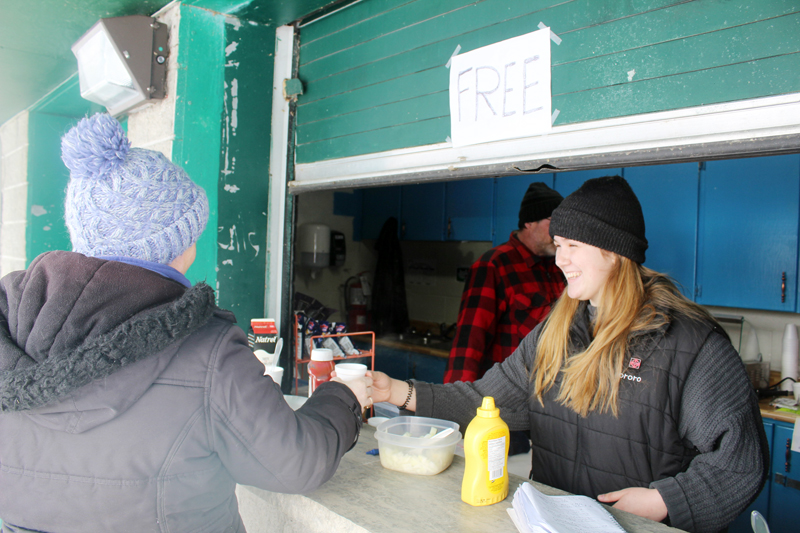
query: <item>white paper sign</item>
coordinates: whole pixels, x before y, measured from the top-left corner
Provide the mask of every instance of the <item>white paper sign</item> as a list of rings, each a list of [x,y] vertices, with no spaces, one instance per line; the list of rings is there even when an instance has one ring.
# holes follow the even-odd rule
[[[454,147],[463,146],[498,140],[516,138],[545,133],[551,129],[551,83],[550,28],[546,27],[537,31],[454,56],[451,60],[449,89],[451,122],[451,139]]]

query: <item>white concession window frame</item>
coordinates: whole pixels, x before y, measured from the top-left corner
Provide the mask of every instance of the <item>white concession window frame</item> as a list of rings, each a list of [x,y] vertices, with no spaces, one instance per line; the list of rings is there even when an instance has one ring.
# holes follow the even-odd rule
[[[596,168],[776,154],[800,151],[800,92],[783,95],[558,126],[548,134],[458,148],[454,148],[447,142],[431,145],[295,165],[294,181],[288,183],[289,194],[295,194],[313,190],[346,188],[393,183],[462,179],[477,177],[510,175],[540,170],[550,172]]]
[[[269,194],[267,252],[267,267],[265,283],[265,316],[276,319],[276,328],[281,331],[283,297],[281,288],[284,274],[284,228],[286,212],[286,189],[290,116],[289,102],[284,98],[283,89],[284,79],[291,79],[294,42],[294,28],[290,26],[281,26],[276,29],[276,43],[272,98],[270,155],[269,164]]]

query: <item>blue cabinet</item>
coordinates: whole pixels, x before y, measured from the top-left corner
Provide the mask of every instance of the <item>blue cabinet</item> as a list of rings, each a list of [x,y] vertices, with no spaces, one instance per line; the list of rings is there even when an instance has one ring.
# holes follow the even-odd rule
[[[739,307],[779,311],[795,311],[797,298],[798,238],[798,223],[800,196],[800,154],[780,156],[707,162],[700,176],[700,213],[699,222],[696,301],[704,305]]]
[[[731,523],[728,529],[728,533],[752,533],[750,518],[752,511],[757,511],[766,518],[769,516],[770,486],[768,479],[764,487],[754,502]],[[770,419],[763,422],[771,457],[773,456],[772,449],[774,423]]]
[[[529,175],[509,176],[496,179],[494,199],[494,235],[492,241],[493,246],[507,242],[512,231],[518,230],[519,212],[520,204],[530,184],[534,182],[541,182],[552,188],[554,179],[552,174],[531,176]]]
[[[618,175],[623,176],[623,168],[610,168],[608,169],[599,169],[555,174],[554,181],[554,189],[560,193],[565,198],[570,194],[575,191],[587,180],[599,177]]]
[[[376,238],[388,216],[396,216],[400,222],[402,239],[436,241],[491,241],[495,245],[505,242],[517,225],[519,205],[527,187],[533,181],[543,181],[565,196],[577,190],[585,180],[606,175],[621,174],[628,180],[642,204],[649,244],[645,266],[668,274],[676,280],[686,296],[703,305],[796,312],[800,301],[800,286],[797,282],[800,239],[800,154],[721,161],[580,171],[541,176],[517,176],[367,189],[362,190],[362,238]]]
[[[494,222],[493,218],[494,206],[495,178],[483,178],[463,181],[447,182],[445,195],[446,203],[445,211],[446,215],[445,240],[452,241],[492,241],[494,233]]]
[[[675,280],[685,296],[692,300],[695,285],[694,272],[697,228],[699,165],[695,163],[679,164],[624,168],[624,176],[639,199],[643,209],[648,245],[644,266],[669,275]]]
[[[444,241],[445,211],[445,183],[426,183],[402,186],[401,201],[401,209],[402,215],[401,220],[400,239],[407,240]]]
[[[795,533],[800,529],[797,510],[800,509],[800,453],[791,451],[790,447],[793,429],[793,425],[782,421],[764,419],[764,427],[769,445],[771,462],[769,477],[762,491],[757,498],[728,528],[729,533],[751,533],[750,514],[755,509],[767,519],[771,533]]]
[[[775,422],[772,452],[772,466],[770,474],[769,513],[767,518],[771,533],[794,533],[800,529],[800,518],[797,513],[800,508],[800,454],[790,450],[793,429],[791,425],[781,422]]]
[[[446,183],[442,182],[364,189],[362,195],[361,237],[365,239],[377,238],[383,224],[391,215],[399,220],[399,239],[409,241],[491,241],[493,236],[494,190],[494,178],[479,179]]]
[[[377,239],[384,224],[391,217],[395,217],[400,223],[401,217],[401,187],[397,186],[390,187],[368,188],[362,191],[362,200],[361,235],[363,239]]]

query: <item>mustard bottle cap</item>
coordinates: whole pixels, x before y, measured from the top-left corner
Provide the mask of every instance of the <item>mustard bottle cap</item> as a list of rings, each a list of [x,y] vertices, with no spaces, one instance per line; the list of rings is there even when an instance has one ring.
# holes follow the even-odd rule
[[[482,401],[482,405],[477,409],[477,416],[484,418],[492,418],[499,417],[499,409],[495,407],[494,397],[489,396],[485,396]]]

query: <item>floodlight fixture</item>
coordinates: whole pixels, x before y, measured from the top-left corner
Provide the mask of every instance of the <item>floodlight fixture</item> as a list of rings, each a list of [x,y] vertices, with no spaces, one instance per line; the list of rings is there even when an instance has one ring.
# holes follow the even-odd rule
[[[71,48],[78,61],[78,66],[81,96],[88,100],[105,106],[112,116],[117,116],[151,99],[165,98],[166,61],[168,54],[168,30],[166,25],[151,17],[139,15],[99,19]]]

